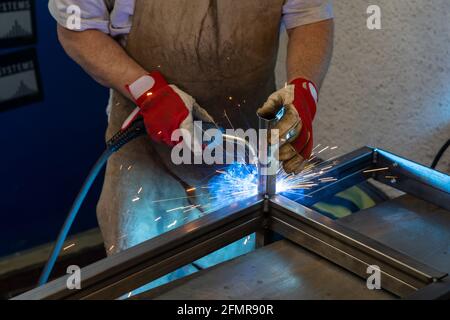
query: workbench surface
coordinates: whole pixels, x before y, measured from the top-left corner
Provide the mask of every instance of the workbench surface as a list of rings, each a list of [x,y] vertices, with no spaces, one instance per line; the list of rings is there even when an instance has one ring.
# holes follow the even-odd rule
[[[397,298],[383,290],[372,291],[367,289],[365,281],[328,261],[287,240],[281,240],[243,256],[208,269],[134,297],[134,299],[336,299],[392,299]],[[348,228],[353,229],[413,258],[439,270],[450,273],[450,257],[448,253],[450,244],[450,213],[446,210],[409,195],[405,195],[338,220],[338,223]]]
[[[338,223],[357,231],[413,258],[438,270],[445,272],[450,273],[450,212],[439,207],[409,195],[405,195],[398,198],[383,203],[374,207],[346,217],[337,221]]]
[[[192,275],[135,297],[132,299],[180,299],[184,300],[211,299],[390,299],[395,298],[383,290],[372,291],[367,289],[365,280],[359,278],[343,270],[339,267],[287,240],[281,240],[242,256],[209,269],[198,272]]]

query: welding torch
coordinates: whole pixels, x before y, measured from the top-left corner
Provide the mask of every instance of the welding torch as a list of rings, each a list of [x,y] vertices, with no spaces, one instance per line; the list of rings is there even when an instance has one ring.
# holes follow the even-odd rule
[[[38,283],[39,286],[47,283],[53,268],[62,249],[71,227],[86,197],[96,178],[111,155],[118,151],[125,145],[136,138],[147,133],[143,118],[133,114],[124,123],[122,127],[106,144],[106,148],[89,173],[82,186],[73,204],[58,235],[57,239],[46,264],[40,276]],[[223,134],[223,139],[235,143],[244,145],[244,148],[247,148],[253,159],[257,156],[255,151],[246,140],[231,135]],[[208,128],[216,128],[221,129],[215,124],[202,123]]]

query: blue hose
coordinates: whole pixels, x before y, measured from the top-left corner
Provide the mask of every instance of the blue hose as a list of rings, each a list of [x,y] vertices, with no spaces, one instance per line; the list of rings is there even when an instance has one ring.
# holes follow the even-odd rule
[[[118,132],[115,136],[108,141],[106,149],[94,165],[84,183],[71,208],[57,238],[55,245],[41,274],[39,280],[38,285],[44,285],[48,280],[63,246],[72,225],[86,196],[99,173],[111,155],[117,151],[123,146],[132,140],[146,133],[144,124],[142,119],[138,119],[127,128]]]
[[[38,285],[44,285],[48,280],[51,272],[54,266],[68,234],[71,227],[87,194],[91,187],[97,176],[112,153],[108,148],[103,153],[94,166],[91,170],[82,187],[73,204],[61,229],[51,254],[40,276]]]

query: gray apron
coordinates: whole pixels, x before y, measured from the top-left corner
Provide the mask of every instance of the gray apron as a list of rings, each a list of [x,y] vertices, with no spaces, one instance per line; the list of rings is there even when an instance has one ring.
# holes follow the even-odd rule
[[[147,70],[160,70],[167,80],[194,97],[200,105],[208,111],[220,126],[248,129],[257,125],[256,111],[275,89],[274,71],[278,46],[278,40],[283,0],[136,0],[132,29],[128,37],[126,51]],[[105,241],[105,246],[109,254],[125,249],[198,217],[202,213],[192,209],[187,215],[169,209],[190,205],[185,191],[188,185],[201,185],[213,172],[213,168],[205,165],[174,165],[170,158],[170,150],[167,146],[154,143],[147,137],[142,137],[127,145],[109,160],[103,189],[97,210],[98,221]],[[118,93],[114,92],[107,139],[117,132],[123,122],[134,109],[134,105]],[[164,199],[174,199],[169,201],[158,201]]]

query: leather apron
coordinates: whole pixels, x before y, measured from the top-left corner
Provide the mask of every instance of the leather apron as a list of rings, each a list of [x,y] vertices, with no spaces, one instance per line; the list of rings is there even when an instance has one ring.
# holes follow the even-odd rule
[[[283,0],[136,0],[133,25],[127,41],[126,52],[147,70],[160,70],[170,84],[174,84],[195,98],[200,105],[207,110],[222,128],[257,128],[256,111],[275,89],[274,71],[276,60]],[[170,156],[170,149],[164,145],[153,143],[148,137],[142,137],[126,146],[111,158],[108,164],[102,195],[98,208],[98,216],[106,247],[111,253],[146,239],[129,240],[125,243],[117,240],[127,236],[124,230],[129,223],[137,229],[134,206],[138,202],[155,216],[160,208],[155,208],[156,204],[148,200],[143,205],[141,199],[133,202],[132,197],[138,198],[137,192],[143,183],[153,190],[145,198],[159,197],[176,198],[184,193],[184,187],[180,184],[179,179],[190,185],[199,185],[210,173],[204,165],[173,165]],[[114,134],[134,108],[133,104],[114,91],[107,138]],[[175,201],[171,206],[177,205]]]

